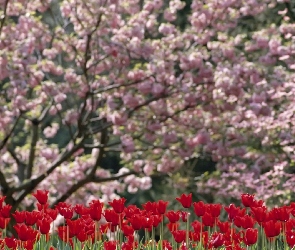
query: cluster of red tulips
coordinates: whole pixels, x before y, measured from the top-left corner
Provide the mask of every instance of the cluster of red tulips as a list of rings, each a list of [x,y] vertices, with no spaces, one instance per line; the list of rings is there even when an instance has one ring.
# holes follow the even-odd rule
[[[277,208],[268,209],[261,200],[255,200],[254,195],[246,194],[241,194],[242,207],[238,207],[233,204],[226,206],[219,204],[206,204],[202,201],[192,202],[192,194],[183,194],[176,199],[182,205],[183,209],[176,211],[167,209],[169,201],[161,201],[144,203],[141,209],[134,205],[125,206],[125,198],[115,199],[107,205],[95,199],[87,207],[81,204],[73,205],[62,202],[57,204],[54,208],[50,208],[48,202],[48,191],[37,190],[33,195],[37,200],[37,209],[33,211],[16,211],[12,213],[10,205],[4,203],[5,197],[0,198],[0,228],[2,228],[2,238],[0,242],[1,249],[51,249],[100,249],[111,250],[120,249],[124,250],[135,249],[226,249],[230,250],[253,249],[291,249],[295,246],[295,203]],[[6,237],[6,228],[12,217],[12,215],[16,223],[14,227],[18,237]],[[59,214],[64,217],[64,224],[57,226],[56,230],[52,231],[52,225]],[[228,220],[220,221],[221,213],[226,213]],[[169,230],[170,240],[164,239],[164,233]],[[139,232],[144,232],[144,239],[140,239]],[[156,232],[160,234],[159,239],[155,237]]]

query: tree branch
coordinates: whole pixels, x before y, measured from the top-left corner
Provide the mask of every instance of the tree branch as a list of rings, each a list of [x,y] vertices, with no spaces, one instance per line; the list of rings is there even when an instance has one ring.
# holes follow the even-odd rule
[[[138,174],[138,173],[134,171],[130,171],[130,172],[119,175],[115,176],[117,175],[111,176],[113,177],[102,178],[95,176],[92,178],[91,182],[96,183],[102,183],[111,181],[118,180],[122,178],[126,177],[133,174]]]
[[[1,35],[3,27],[4,27],[4,23],[6,18],[7,10],[9,0],[6,0],[4,3],[4,8],[3,13],[0,17],[1,18],[0,25],[0,35]]]
[[[0,145],[0,150],[2,150],[7,143],[10,137],[14,131],[21,116],[22,115],[19,115],[16,120],[12,128],[8,134],[3,140]]]
[[[51,206],[53,207],[60,202],[64,202],[67,199],[80,188],[86,184],[89,183],[93,182],[96,183],[101,183],[111,181],[118,180],[122,178],[126,177],[133,174],[136,174],[136,172],[132,171],[131,172],[125,173],[121,175],[114,176],[106,178],[102,178],[96,177],[89,178],[89,176],[79,181],[72,186],[71,186],[69,190],[56,200]]]
[[[16,154],[11,147],[7,147],[7,150],[10,154],[12,158],[13,158],[17,165],[17,174],[18,178],[21,183],[23,182],[25,178],[25,174],[26,164],[19,159]]]
[[[16,199],[16,203],[20,203],[23,199],[35,189],[40,182],[41,182],[55,170],[59,165],[67,160],[78,150],[82,147],[84,141],[84,137],[78,144],[74,145],[72,149],[68,151],[66,150],[56,159],[48,169],[48,170],[41,174],[37,177],[28,181],[28,182],[22,184],[15,188],[13,188],[13,192],[20,191],[22,191]]]
[[[107,144],[108,138],[108,131],[107,129],[103,129],[101,133],[100,145],[102,146],[99,151],[99,153],[98,155],[95,163],[91,170],[87,175],[91,178],[95,176],[95,173],[97,169],[100,164],[105,152],[104,150],[104,146]]]
[[[32,125],[32,134],[30,148],[28,163],[27,168],[26,179],[30,179],[32,175],[32,173],[35,157],[36,146],[38,139],[39,125],[39,121],[36,119],[35,119],[31,121]]]
[[[0,181],[1,189],[4,196],[10,188],[2,171],[0,171]]]

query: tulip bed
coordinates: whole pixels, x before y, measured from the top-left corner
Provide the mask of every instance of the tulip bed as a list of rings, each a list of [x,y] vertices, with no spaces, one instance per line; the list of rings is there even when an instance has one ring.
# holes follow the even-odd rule
[[[36,211],[19,211],[11,212],[11,206],[5,203],[5,197],[0,198],[0,226],[2,230],[2,236],[0,241],[1,249],[35,249],[42,250],[47,249],[52,250],[56,249],[75,250],[101,249],[110,250],[148,249],[153,250],[168,249],[228,249],[232,250],[249,249],[275,249],[295,249],[295,203],[285,206],[269,209],[265,206],[263,201],[255,199],[254,195],[246,194],[241,195],[242,206],[238,207],[233,204],[226,206],[219,204],[206,204],[202,201],[192,202],[192,194],[183,194],[177,198],[183,209],[175,211],[167,209],[169,201],[146,202],[141,208],[134,205],[125,206],[125,198],[115,199],[111,202],[104,204],[98,200],[93,200],[87,207],[81,204],[73,205],[62,202],[57,204],[54,208],[50,208],[48,202],[48,191],[38,190],[33,195],[37,198]],[[18,237],[6,237],[6,228],[12,217],[16,223],[14,227]],[[51,230],[59,213],[64,219],[64,223]],[[222,213],[226,214],[227,220],[223,221],[220,218]],[[144,237],[139,237],[139,232],[144,232]],[[159,232],[159,237],[154,236]],[[168,229],[169,234],[164,233]]]

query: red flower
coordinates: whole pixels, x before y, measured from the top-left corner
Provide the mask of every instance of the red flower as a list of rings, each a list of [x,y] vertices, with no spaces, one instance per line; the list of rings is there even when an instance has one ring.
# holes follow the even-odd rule
[[[195,202],[193,203],[194,209],[195,214],[199,217],[201,217],[205,214],[206,210],[206,206],[204,202],[202,201],[198,201],[200,202]]]
[[[37,205],[36,203],[38,211],[43,211],[47,209],[48,209],[49,205],[48,203],[44,204],[41,204],[37,202]]]
[[[122,228],[121,228],[125,236],[133,235],[134,234],[134,230],[132,226],[128,225],[124,225],[126,224],[122,225]]]
[[[170,242],[166,240],[162,240],[161,243],[162,241],[162,247],[160,247],[160,249],[171,250],[173,249]]]
[[[267,214],[267,208],[265,207],[251,207],[251,210],[252,214],[257,222],[260,224],[266,220]]]
[[[88,236],[84,230],[81,230],[76,236],[79,241],[82,242],[86,241],[88,238]]]
[[[138,214],[133,215],[130,219],[129,217],[129,222],[130,222],[134,230],[139,230],[143,228],[143,222],[142,222],[143,220],[142,215]]]
[[[119,199],[115,199],[111,202],[109,202],[109,205],[113,208],[116,213],[122,213],[125,207],[124,205],[126,201],[126,199],[125,198],[121,198]]]
[[[105,241],[104,244],[104,250],[116,250],[116,248],[117,242],[115,241]]]
[[[221,212],[222,206],[221,204],[208,204],[207,207],[207,212],[211,214],[212,216],[216,218],[219,217]]]
[[[142,204],[142,206],[146,212],[151,212],[153,214],[158,214],[158,204],[155,202],[151,202],[149,201],[144,204]]]
[[[265,222],[264,221],[263,226],[265,233],[265,235],[269,238],[275,237],[279,235],[281,231],[281,223],[277,221],[271,220],[267,222]]]
[[[255,195],[251,195],[247,193],[248,194],[242,194],[241,197],[242,204],[246,207],[252,207],[252,206],[254,203]]]
[[[38,200],[38,201],[41,205],[45,205],[47,203],[48,199],[48,195],[49,191],[45,190],[37,190],[36,193],[31,194]]]
[[[245,208],[241,210],[240,208],[235,206],[234,204],[230,204],[228,207],[224,207],[224,208],[228,214],[228,217],[230,221],[233,221],[236,216],[241,216],[245,215],[246,210]]]
[[[293,231],[287,231],[286,234],[286,241],[289,246],[289,247],[293,248],[295,245],[295,232]]]
[[[236,216],[234,220],[234,224],[238,227],[241,227],[245,229],[249,228],[253,228],[256,222],[254,218],[248,215],[244,215],[246,216]]]
[[[132,217],[135,214],[141,214],[141,210],[135,205],[130,205],[124,208],[125,217],[128,218]]]
[[[180,218],[179,212],[176,212],[171,210],[169,211],[165,214],[167,218],[168,218],[171,223],[173,223],[177,222]]]
[[[250,246],[256,243],[258,238],[258,231],[257,229],[249,228],[245,231],[243,239],[245,244],[248,246]]]
[[[162,220],[162,216],[160,215],[152,215],[153,219],[153,227],[157,227]]]
[[[177,231],[172,231],[172,236],[173,234],[174,239],[177,243],[181,243],[181,242],[185,241],[186,237],[186,230],[175,230]]]
[[[62,207],[59,209],[59,213],[66,219],[70,219],[72,218],[74,213],[73,209],[69,207],[70,208],[66,207]]]
[[[54,220],[56,219],[58,214],[58,210],[54,209],[51,209],[49,208],[45,210],[45,213],[51,217],[53,221]]]
[[[218,221],[217,224],[219,228],[221,233],[225,233],[229,232],[231,227],[231,223],[227,221],[225,222]]]
[[[10,220],[10,218],[8,218],[0,217],[0,227],[1,229],[5,229],[7,226]]]
[[[79,215],[81,216],[84,215],[89,214],[89,208],[88,208],[81,204],[76,204],[74,207],[74,211]]]
[[[23,241],[32,240],[36,240],[38,233],[38,231],[34,230],[30,227],[24,224],[16,224],[14,227],[18,235],[20,240]]]
[[[158,213],[162,215],[166,213],[166,210],[169,203],[168,201],[159,200],[157,203],[157,209]]]
[[[5,205],[4,207],[3,205],[0,211],[1,216],[5,218],[10,218],[10,213],[12,206],[10,205]]]
[[[41,218],[43,219],[37,221],[37,225],[39,230],[41,234],[48,234],[50,230],[50,225],[52,221],[51,217],[49,216],[45,217]]]
[[[183,211],[179,211],[180,216],[183,222],[187,222],[187,221],[189,214],[188,212]]]
[[[274,220],[278,220],[283,222],[287,222],[289,220],[291,211],[293,209],[287,206],[282,206],[284,207],[274,208],[269,212],[269,216]]]
[[[0,210],[2,208],[4,200],[5,200],[6,196],[1,196],[0,194]]]
[[[101,218],[102,213],[103,203],[102,203],[98,200],[93,200],[89,205],[89,213],[92,219],[96,221],[99,221]]]
[[[146,229],[152,229],[153,225],[153,219],[152,215],[146,216],[148,215],[142,217],[143,228]]]
[[[35,224],[36,224],[36,223],[41,217],[41,215],[39,211],[31,211],[33,212],[26,211],[26,216],[25,221],[26,225],[31,226]]]
[[[17,245],[18,245],[17,239],[13,237],[11,238],[5,237],[7,238],[4,238],[5,243],[8,248],[17,249]]]
[[[112,209],[106,209],[104,212],[104,216],[107,222],[111,222],[113,226],[116,226],[120,224],[119,221],[120,223],[120,218],[118,213],[117,213]]]
[[[191,223],[191,224],[193,228],[194,232],[199,233],[201,232],[201,228],[203,232],[204,230],[204,225],[200,222],[196,220]]]
[[[190,208],[192,203],[192,193],[191,193],[187,195],[183,194],[179,197],[176,198],[176,200],[180,202],[184,208]]]
[[[210,214],[206,212],[203,216],[202,219],[203,224],[206,226],[213,227],[215,222],[215,218]]]
[[[216,248],[221,247],[224,243],[224,235],[221,233],[213,233],[211,237],[210,244],[209,242],[209,247],[212,247]]]
[[[67,219],[66,221],[69,228],[69,237],[71,238],[75,236],[77,236],[80,231],[84,231],[85,227],[83,223],[84,221],[84,220],[80,218],[76,220],[71,220]]]
[[[29,250],[33,250],[34,248],[34,246],[35,240],[26,240],[28,241],[24,241],[23,244],[24,249]]]

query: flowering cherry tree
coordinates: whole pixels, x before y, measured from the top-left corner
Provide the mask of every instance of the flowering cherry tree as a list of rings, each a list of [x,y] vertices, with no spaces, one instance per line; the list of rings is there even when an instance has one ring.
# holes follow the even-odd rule
[[[204,192],[210,192],[216,188],[234,196],[245,190],[262,196],[289,195],[294,176],[288,169],[294,161],[294,72],[295,66],[293,41],[295,33],[291,3],[272,0],[192,1],[185,28],[177,26],[177,15],[185,6],[185,2],[178,0],[165,1],[159,0],[89,0],[45,1],[31,0],[0,0],[0,135],[0,181],[2,194],[7,196],[7,201],[16,207],[35,189],[55,190],[55,203],[69,198],[73,201],[88,200],[94,194],[101,193],[104,200],[110,200],[125,188],[130,192],[151,188],[151,175],[155,173],[172,173],[183,167],[186,160],[208,153],[216,163],[222,178],[217,181],[213,178],[199,184]],[[114,173],[104,167],[102,163],[108,152],[120,152],[125,167]],[[241,28],[241,22],[248,16],[257,18],[257,28],[251,31]],[[271,10],[279,22],[273,23],[266,18]],[[63,139],[62,146],[52,143],[56,137]],[[244,184],[237,188],[237,183]]]

